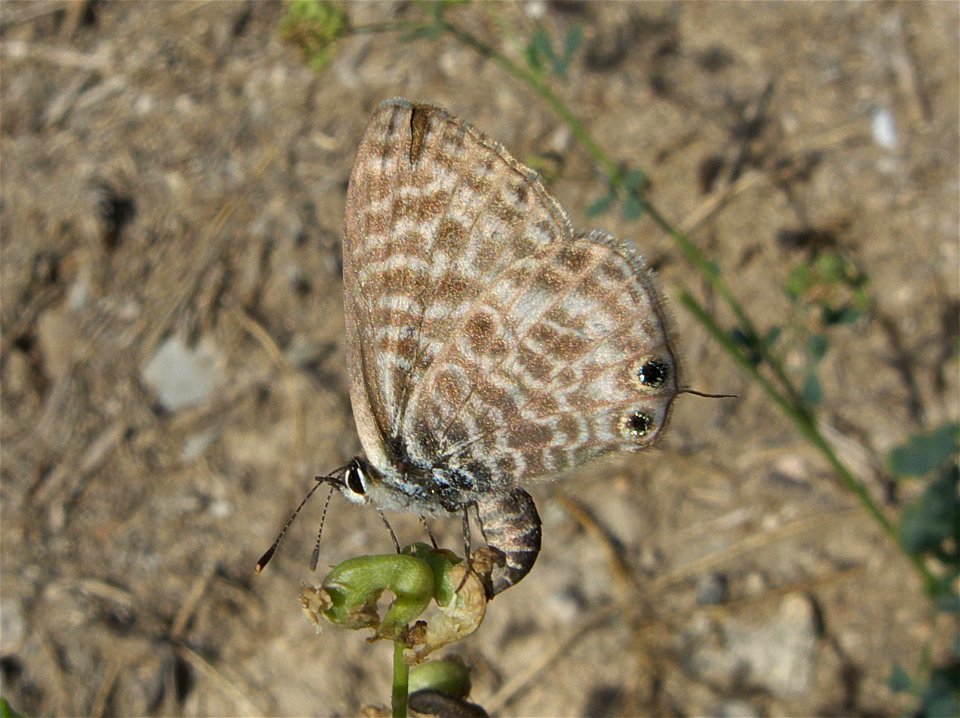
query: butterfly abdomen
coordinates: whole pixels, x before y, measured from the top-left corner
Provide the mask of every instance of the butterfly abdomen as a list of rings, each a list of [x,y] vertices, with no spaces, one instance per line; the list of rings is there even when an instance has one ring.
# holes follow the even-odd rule
[[[541,521],[532,497],[524,489],[517,488],[507,493],[495,493],[479,499],[476,503],[480,528],[488,547],[502,553],[504,564],[495,568],[491,574],[488,590],[491,598],[520,581],[532,568],[540,551],[541,543]]]

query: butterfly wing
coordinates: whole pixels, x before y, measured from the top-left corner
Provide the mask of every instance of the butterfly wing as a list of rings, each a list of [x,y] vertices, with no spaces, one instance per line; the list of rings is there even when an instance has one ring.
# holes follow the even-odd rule
[[[513,262],[492,280],[463,315],[411,395],[403,432],[419,441],[409,449],[415,458],[428,457],[457,473],[474,478],[478,489],[499,491],[533,480],[553,477],[579,465],[617,451],[639,449],[654,443],[664,426],[679,385],[678,367],[665,312],[651,273],[627,246],[597,231],[561,240]]]
[[[573,238],[573,229],[564,211],[542,186],[535,173],[513,159],[498,143],[440,109],[395,98],[381,104],[370,120],[357,155],[348,190],[343,254],[347,352],[352,402],[359,435],[368,459],[382,469],[413,457],[430,467],[435,463],[425,452],[424,442],[411,439],[410,403],[419,385],[453,337],[463,330],[465,318],[490,284],[511,267]]]

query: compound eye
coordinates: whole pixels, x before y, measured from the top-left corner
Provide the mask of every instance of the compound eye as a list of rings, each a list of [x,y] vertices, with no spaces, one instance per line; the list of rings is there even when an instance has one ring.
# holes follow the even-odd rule
[[[346,475],[346,487],[352,492],[360,496],[364,496],[365,492],[365,487],[362,475],[362,468],[358,465],[355,464],[350,466]]]

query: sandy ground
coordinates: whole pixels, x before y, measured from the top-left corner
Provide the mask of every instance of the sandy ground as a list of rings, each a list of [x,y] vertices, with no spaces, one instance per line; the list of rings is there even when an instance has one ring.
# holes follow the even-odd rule
[[[313,479],[359,451],[349,403],[344,345],[340,248],[346,181],[366,119],[379,100],[398,95],[443,104],[545,171],[551,188],[580,226],[600,226],[636,244],[659,273],[668,298],[686,288],[729,323],[717,300],[664,234],[647,221],[627,222],[615,211],[589,221],[584,210],[605,191],[601,174],[571,133],[531,90],[451,36],[412,41],[395,34],[360,34],[339,41],[329,66],[315,72],[277,30],[285,6],[274,2],[5,2],[0,5],[2,188],[2,504],[0,664],[3,694],[30,715],[356,715],[362,705],[388,701],[390,647],[332,627],[316,637],[296,603],[321,509],[310,507],[267,572],[254,579],[252,566]],[[787,366],[802,380],[810,318],[788,300],[784,287],[792,267],[836,251],[869,277],[869,311],[857,324],[835,330],[822,369],[821,425],[840,453],[893,515],[913,491],[891,492],[882,456],[911,433],[958,417],[958,6],[954,3],[680,4],[532,3],[460,6],[450,17],[516,59],[540,24],[556,39],[580,24],[585,42],[556,89],[614,158],[648,172],[653,200],[716,262],[761,327],[782,326]],[[473,667],[474,700],[501,716],[897,714],[911,705],[886,687],[895,660],[913,671],[927,645],[941,649],[915,574],[814,452],[693,320],[673,302],[691,387],[737,394],[738,400],[679,399],[670,431],[656,451],[614,459],[557,484],[533,487],[545,524],[544,550],[531,576],[496,600],[479,632],[453,649]],[[374,512],[334,502],[325,528],[324,562],[392,547]],[[183,344],[211,383],[194,403],[165,408],[145,369],[161,347]],[[424,17],[415,3],[375,2],[344,6],[356,24]],[[403,541],[423,538],[415,519],[393,517]],[[434,527],[444,544],[460,546],[458,521]]]

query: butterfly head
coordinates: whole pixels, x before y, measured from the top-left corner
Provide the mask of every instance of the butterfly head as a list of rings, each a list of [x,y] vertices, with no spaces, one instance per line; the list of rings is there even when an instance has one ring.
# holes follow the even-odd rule
[[[395,485],[395,481],[390,481],[391,474],[385,474],[361,457],[354,457],[348,464],[330,475],[322,478],[323,482],[332,484],[350,502],[361,505],[372,503],[381,508],[392,510],[413,510],[410,499],[401,488]]]
[[[371,484],[372,473],[368,463],[356,456],[341,470],[331,475],[327,480],[338,488],[343,496],[354,504],[366,504],[372,499],[368,494],[368,490]]]

